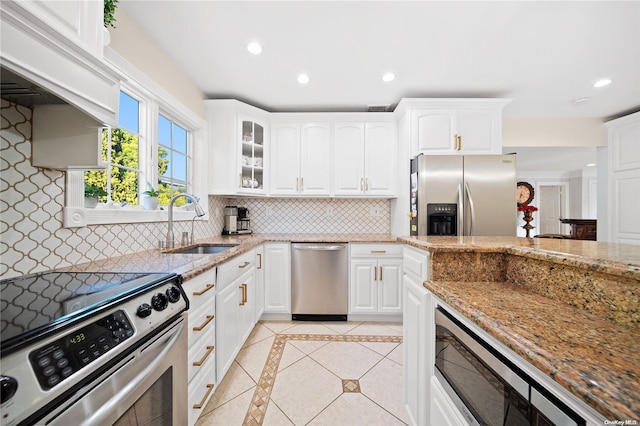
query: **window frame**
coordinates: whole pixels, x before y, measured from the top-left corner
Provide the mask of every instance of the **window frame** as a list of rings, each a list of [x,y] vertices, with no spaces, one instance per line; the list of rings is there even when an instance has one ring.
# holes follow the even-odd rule
[[[203,119],[197,116],[174,97],[111,50],[107,60],[124,75],[117,96],[121,90],[140,102],[140,133],[139,150],[139,191],[141,196],[146,187],[146,181],[157,182],[158,178],[157,162],[158,140],[158,114],[162,115],[188,132],[187,148],[188,158],[187,180],[191,193],[200,199],[200,204],[207,214],[203,219],[208,221],[208,195],[206,189],[206,170],[203,163],[206,151],[205,131],[206,125]],[[106,205],[101,208],[84,208],[84,170],[68,170],[66,181],[66,198],[63,213],[63,228],[83,227],[90,225],[161,222],[168,220],[168,210],[143,210],[141,200],[135,208],[123,208]],[[193,219],[194,213],[182,208],[174,208],[173,216],[175,221],[185,221]]]

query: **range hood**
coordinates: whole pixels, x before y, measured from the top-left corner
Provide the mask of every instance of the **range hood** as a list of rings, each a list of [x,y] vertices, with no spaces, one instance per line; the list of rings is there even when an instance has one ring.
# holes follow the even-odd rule
[[[0,67],[0,97],[6,100],[33,110],[32,127],[32,149],[31,162],[34,167],[63,170],[76,169],[103,169],[107,167],[101,160],[101,129],[104,125],[54,94],[5,68]]]

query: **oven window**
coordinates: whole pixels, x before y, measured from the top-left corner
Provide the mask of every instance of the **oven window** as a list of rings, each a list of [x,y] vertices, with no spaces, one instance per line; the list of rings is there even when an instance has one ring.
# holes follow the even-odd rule
[[[471,352],[444,326],[436,325],[436,366],[480,424],[492,426],[517,426],[530,424],[529,402],[507,384],[502,381],[497,375]]]
[[[172,378],[172,368],[169,368],[135,403],[114,425],[117,426],[141,426],[151,424],[155,426],[172,426],[172,391],[173,387]]]

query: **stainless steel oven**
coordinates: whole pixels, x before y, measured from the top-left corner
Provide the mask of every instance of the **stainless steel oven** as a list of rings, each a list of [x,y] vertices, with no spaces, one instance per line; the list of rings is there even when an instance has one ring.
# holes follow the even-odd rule
[[[435,312],[436,331],[435,336],[435,374],[445,390],[464,417],[473,425],[509,426],[586,425],[585,421],[565,404],[549,392],[544,387],[496,350],[440,305]]]
[[[184,425],[187,420],[187,330],[185,312],[188,308],[188,301],[181,286],[182,278],[175,274],[151,273],[46,273],[2,281],[2,361],[0,382],[2,391],[1,421],[4,426],[23,425]]]

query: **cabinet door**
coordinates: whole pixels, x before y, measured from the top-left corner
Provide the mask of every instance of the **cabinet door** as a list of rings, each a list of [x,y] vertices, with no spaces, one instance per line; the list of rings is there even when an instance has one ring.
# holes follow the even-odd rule
[[[264,246],[260,244],[255,250],[256,255],[255,270],[255,320],[256,322],[260,320],[264,311],[265,306],[264,291]]]
[[[451,109],[428,109],[426,110],[416,110],[412,112],[412,136],[417,142],[413,145],[418,147],[418,152],[429,153],[454,153],[454,137],[456,130],[456,118],[455,110]]]
[[[497,111],[490,109],[458,109],[456,124],[456,133],[461,137],[459,153],[464,154],[501,154],[501,140],[502,136],[501,119],[501,111]]]
[[[255,285],[255,268],[250,268],[252,269],[243,274],[236,282],[238,309],[238,346],[241,347],[249,336],[255,324],[255,306],[256,302]]]
[[[365,123],[365,193],[369,195],[394,195],[397,193],[396,182],[396,176],[397,172],[396,163],[396,127],[395,123],[381,123]]]
[[[429,334],[426,316],[428,310],[427,297],[427,291],[420,285],[409,278],[405,274],[404,279],[403,306],[403,375],[404,379],[403,384],[403,403],[410,419],[409,424],[420,425],[430,424],[428,420],[429,396],[430,391],[427,364],[429,360],[427,356],[427,341],[433,334]]]
[[[265,268],[264,272],[265,286],[265,304],[264,313],[278,313],[291,314],[291,279],[290,256],[290,243],[269,243],[264,245],[265,259]]]
[[[377,283],[378,287],[378,312],[385,313],[398,313],[402,312],[402,259],[385,259],[378,261],[378,279]]]
[[[272,128],[270,147],[270,191],[272,195],[292,195],[298,193],[300,185],[300,123],[273,123]]]
[[[333,195],[361,195],[364,190],[364,144],[365,138],[364,123],[334,123],[334,130],[333,169]]]
[[[237,289],[232,283],[216,295],[216,364],[218,383],[222,380],[233,361],[238,348],[238,309],[239,309]]]
[[[379,283],[376,278],[378,273],[377,264],[377,260],[355,259],[351,259],[350,292],[350,313],[372,313],[377,312],[378,288]]]
[[[238,116],[238,122],[240,139],[237,143],[241,145],[240,154],[238,160],[240,172],[238,174],[240,180],[237,187],[239,193],[256,194],[262,194],[266,193],[265,186],[264,159],[264,147],[266,143],[266,138],[265,134],[266,128],[266,124],[249,117]]]
[[[302,123],[301,128],[300,167],[300,193],[307,195],[330,195],[331,171],[331,127],[329,123]]]
[[[431,425],[452,426],[466,426],[470,423],[465,419],[446,393],[436,377],[431,377],[431,393],[432,397],[431,402]]]

